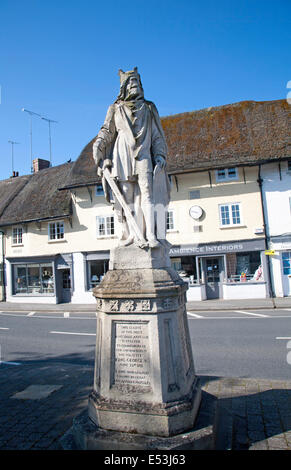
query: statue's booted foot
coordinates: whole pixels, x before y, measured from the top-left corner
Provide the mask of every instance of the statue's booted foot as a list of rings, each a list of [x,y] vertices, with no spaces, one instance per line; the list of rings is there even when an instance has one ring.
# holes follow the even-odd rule
[[[161,246],[159,241],[156,238],[152,238],[148,240],[148,246],[151,248],[155,248]]]
[[[134,238],[131,236],[130,235],[127,239],[123,240],[122,239],[119,243],[119,246],[127,246],[131,245],[134,241]]]

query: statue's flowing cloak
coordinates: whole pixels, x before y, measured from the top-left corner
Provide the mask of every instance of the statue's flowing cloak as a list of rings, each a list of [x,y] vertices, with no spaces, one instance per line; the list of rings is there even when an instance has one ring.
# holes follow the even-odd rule
[[[112,176],[117,178],[120,181],[131,181],[139,171],[138,168],[142,168],[142,171],[153,172],[155,161],[155,157],[160,156],[166,159],[167,155],[167,147],[164,133],[156,106],[151,101],[141,100],[136,106],[138,107],[136,112],[132,113],[131,107],[125,101],[118,101],[109,107],[104,123],[96,139],[102,144],[104,159],[110,159],[112,163]],[[154,203],[167,207],[170,199],[170,184],[165,169],[158,171],[154,171],[153,185]],[[114,203],[114,198],[108,185],[103,177],[102,183],[104,188],[105,197],[108,202]],[[136,119],[139,119],[137,131],[134,127]]]

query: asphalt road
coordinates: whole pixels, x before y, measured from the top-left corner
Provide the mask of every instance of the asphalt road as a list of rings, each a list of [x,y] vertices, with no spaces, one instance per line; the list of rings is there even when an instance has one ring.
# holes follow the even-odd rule
[[[291,365],[287,361],[287,355],[291,348],[291,310],[275,310],[262,310],[223,312],[194,312],[202,318],[194,317],[192,313],[188,315],[190,333],[196,370],[199,375],[211,375],[227,377],[238,377],[291,380]]]
[[[287,355],[291,348],[291,310],[285,309],[269,310],[205,312],[188,313],[189,326],[196,371],[197,375],[206,375],[228,377],[241,377],[291,380],[291,365],[287,361]],[[94,361],[96,317],[94,313],[30,312],[0,312],[0,339],[1,355],[0,360],[13,366],[29,362],[42,363],[62,362],[93,366]]]

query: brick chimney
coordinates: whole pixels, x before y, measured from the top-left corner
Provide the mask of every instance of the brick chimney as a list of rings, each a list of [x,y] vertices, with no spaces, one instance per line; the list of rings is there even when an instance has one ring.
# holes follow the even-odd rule
[[[38,158],[34,159],[32,163],[33,163],[33,173],[36,173],[43,169],[49,168],[50,166],[50,162],[46,160]]]

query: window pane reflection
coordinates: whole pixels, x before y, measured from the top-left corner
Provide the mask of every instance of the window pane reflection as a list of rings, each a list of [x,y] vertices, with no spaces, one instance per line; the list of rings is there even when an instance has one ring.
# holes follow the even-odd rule
[[[28,264],[24,265],[14,265],[14,294],[49,294],[54,294],[54,283],[53,268],[52,264]]]

